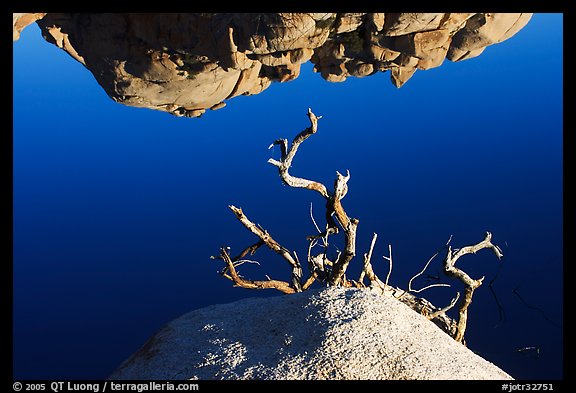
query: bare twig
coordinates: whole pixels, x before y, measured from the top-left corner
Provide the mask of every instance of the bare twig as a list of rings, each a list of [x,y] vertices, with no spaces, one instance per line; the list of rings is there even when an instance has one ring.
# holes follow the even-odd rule
[[[332,262],[328,260],[326,255],[326,251],[317,255],[312,256],[311,252],[312,248],[318,243],[318,237],[308,236],[309,244],[307,258],[308,265],[311,275],[307,282],[303,286],[303,290],[306,290],[313,282],[316,278],[320,281],[324,281],[327,277],[328,273],[327,266],[332,266]],[[308,281],[313,280],[310,282]]]
[[[338,259],[334,263],[329,281],[331,285],[345,284],[343,277],[350,262],[355,255],[356,230],[359,221],[353,218],[350,221],[348,226],[345,230],[345,247],[344,252],[340,253]]]
[[[364,267],[358,281],[362,286],[364,277],[365,275],[370,282],[370,285],[378,288],[383,291],[385,289],[385,285],[377,276],[374,272],[372,267],[371,260],[372,255],[376,240],[377,240],[377,233],[374,233],[372,239],[370,247],[368,253],[364,253]]]
[[[253,256],[260,246],[264,245],[264,241],[260,240],[259,241],[252,245],[247,247],[238,255],[231,259],[234,261],[237,261],[243,258],[247,255]],[[216,256],[212,256],[209,258],[214,259],[221,259],[223,258],[220,255]]]
[[[358,281],[361,285],[364,285],[363,281],[366,274],[367,269],[372,269],[371,262],[371,258],[373,251],[374,246],[377,238],[377,233],[373,233],[373,237],[371,243],[368,253],[364,253],[364,267],[360,274]]]
[[[302,269],[298,260],[294,258],[288,250],[271,237],[267,231],[256,225],[246,217],[241,208],[230,205],[229,207],[234,213],[240,222],[249,230],[254,234],[259,237],[262,242],[269,248],[284,258],[292,268],[292,284],[296,292],[302,292],[302,287],[301,281],[302,279]]]
[[[275,280],[260,281],[248,280],[244,279],[237,274],[234,263],[230,257],[227,248],[222,247],[220,250],[220,256],[227,265],[227,270],[229,274],[223,272],[223,276],[233,281],[237,286],[250,289],[276,289],[287,294],[295,293],[296,291],[288,282]]]
[[[303,291],[307,290],[314,282],[317,278],[318,276],[316,272],[313,272],[303,285],[302,288]]]
[[[412,288],[412,284],[413,280],[422,275],[434,258],[438,255],[440,251],[437,251],[428,261],[420,272],[415,275],[409,280],[408,287],[408,291],[418,293],[433,287],[450,287],[450,285],[441,283],[435,284],[431,284],[420,289],[416,290]]]
[[[450,302],[450,304],[445,307],[441,309],[439,309],[433,313],[428,315],[428,319],[431,320],[437,317],[442,314],[444,314],[455,306],[460,296],[460,292],[457,292],[457,294],[455,298]]]
[[[313,204],[311,202],[310,207],[310,216],[313,223],[318,233],[317,235],[312,235],[307,237],[307,240],[311,241],[312,239],[316,239],[321,238],[325,249],[326,251],[329,245],[328,241],[328,237],[329,235],[338,233],[337,227],[331,227],[327,224],[325,231],[321,231],[314,218],[312,208]]]
[[[325,249],[328,245],[328,241],[327,240],[329,235],[338,233],[337,228],[332,227],[328,227],[326,230],[321,232],[317,235],[313,235],[307,236],[307,240],[312,241],[310,240],[318,239],[322,239]]]
[[[392,253],[392,249],[391,244],[388,245],[389,251],[389,257],[384,256],[382,257],[388,261],[389,261],[389,268],[385,283],[387,287],[393,266]]]
[[[313,215],[313,204],[311,201],[310,206],[310,215],[312,222],[319,234],[322,233],[322,232],[316,222]]]
[[[364,254],[365,261],[365,265],[367,263],[370,263],[373,252],[374,247],[377,239],[377,233],[373,233],[373,235],[369,250],[367,254]]]
[[[259,240],[259,241],[252,245],[247,247],[238,255],[230,259],[235,262],[234,263],[236,267],[246,262],[257,264],[260,264],[255,261],[240,261],[247,255],[254,255],[258,248],[264,244],[263,240]],[[211,256],[210,259],[223,259],[221,255],[216,256]],[[228,268],[226,265],[224,269],[221,273],[223,275],[227,274]]]
[[[257,261],[250,260],[246,259],[243,259],[239,260],[235,260],[234,262],[234,266],[237,267],[242,265],[245,263],[260,265],[261,264]]]
[[[445,273],[450,276],[458,279],[466,286],[463,298],[459,308],[459,318],[454,339],[459,342],[463,341],[467,323],[467,310],[472,301],[472,297],[475,290],[483,283],[484,276],[476,280],[471,278],[468,274],[456,267],[455,264],[460,257],[467,254],[474,254],[480,250],[486,248],[491,249],[500,260],[503,256],[501,249],[497,246],[491,243],[492,233],[486,232],[485,239],[479,243],[475,245],[463,247],[454,252],[448,244],[448,249],[444,264]]]
[[[301,266],[301,264],[298,256],[296,250],[293,251],[294,259],[297,262],[298,266]]]
[[[309,242],[309,244],[307,256],[307,260],[311,271],[314,270],[310,267],[311,255],[311,251],[314,246],[317,245],[318,241],[317,239],[310,239]]]
[[[436,283],[438,284],[431,284],[424,287],[418,290],[411,290],[411,292],[418,293],[422,292],[425,290],[435,287],[450,287],[450,284],[440,283]]]
[[[281,179],[287,185],[293,187],[310,189],[319,192],[323,197],[328,198],[329,194],[325,186],[321,183],[298,177],[291,176],[288,171],[292,164],[292,161],[301,143],[305,141],[310,136],[316,133],[318,121],[322,116],[317,117],[309,107],[307,115],[310,121],[311,125],[296,136],[292,142],[292,143],[289,149],[287,139],[280,139],[275,141],[271,146],[276,145],[280,145],[281,149],[281,157],[280,161],[273,159],[269,159],[268,162],[278,168]]]
[[[518,352],[522,354],[525,354],[534,353],[536,358],[539,358],[540,354],[540,348],[536,346],[527,346],[529,347],[525,347],[515,350]]]

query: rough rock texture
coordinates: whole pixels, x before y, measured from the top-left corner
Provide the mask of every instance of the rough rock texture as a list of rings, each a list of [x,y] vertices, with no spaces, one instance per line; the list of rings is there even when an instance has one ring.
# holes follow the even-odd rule
[[[21,31],[26,27],[39,19],[43,18],[47,13],[13,13],[13,41],[17,41],[20,37]]]
[[[508,39],[527,24],[532,14],[510,13],[233,13],[208,14],[188,13],[147,13],[78,14],[50,13],[38,22],[46,40],[60,47],[86,66],[111,98],[124,104],[162,110],[181,116],[199,116],[209,109],[222,108],[224,101],[236,96],[260,93],[274,81],[285,82],[298,77],[301,64],[310,60],[325,80],[340,82],[351,76],[362,77],[389,70],[392,82],[399,88],[419,69],[424,70],[440,66],[446,58],[455,62],[477,56],[488,46]]]
[[[512,379],[508,374],[455,341],[426,318],[390,296],[379,295],[368,290],[348,289],[334,287],[279,297],[246,299],[229,304],[212,306],[191,312],[169,323],[115,371],[110,379]]]

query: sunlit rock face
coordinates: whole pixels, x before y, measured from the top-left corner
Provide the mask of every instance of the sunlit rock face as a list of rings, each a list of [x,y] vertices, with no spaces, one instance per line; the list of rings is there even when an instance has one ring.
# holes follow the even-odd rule
[[[13,13],[13,41],[17,41],[20,37],[20,34],[23,29],[37,20],[43,18],[47,13]]]
[[[112,99],[127,105],[162,110],[180,116],[198,117],[208,109],[221,109],[227,100],[235,96],[258,94],[274,82],[285,82],[298,78],[301,64],[310,60],[325,80],[338,83],[349,77],[364,77],[383,71],[390,71],[392,83],[399,88],[417,71],[441,66],[445,58],[456,61],[477,57],[488,46],[510,38],[527,24],[533,14],[513,13],[281,13],[276,14],[234,13],[201,14],[197,13],[141,13],[79,14],[49,13],[38,21],[45,39],[63,49],[87,67]]]
[[[262,298],[250,298],[226,304],[214,305],[193,311],[168,323],[113,372],[111,380],[235,380],[239,379],[262,380],[511,380],[509,374],[447,335],[432,322],[392,296],[354,288],[326,287],[295,294]]]

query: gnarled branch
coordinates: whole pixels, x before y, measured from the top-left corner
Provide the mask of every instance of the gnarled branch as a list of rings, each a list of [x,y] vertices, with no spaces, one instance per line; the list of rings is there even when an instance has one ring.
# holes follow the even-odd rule
[[[286,139],[280,139],[273,142],[270,146],[279,145],[281,149],[281,157],[280,161],[273,159],[269,159],[268,162],[278,168],[281,179],[287,185],[293,187],[310,189],[319,192],[324,198],[328,198],[329,194],[325,186],[321,183],[298,177],[292,176],[288,171],[292,164],[292,161],[301,143],[305,141],[310,136],[316,133],[318,121],[322,116],[316,116],[309,107],[307,116],[308,115],[311,125],[296,136],[292,142],[291,146],[288,149],[288,143]]]
[[[442,314],[444,314],[455,306],[460,296],[460,292],[457,292],[457,294],[455,298],[450,302],[450,304],[443,308],[439,309],[426,317],[430,320],[431,320],[436,318]]]
[[[453,250],[449,244],[444,264],[444,270],[447,275],[458,279],[466,286],[463,298],[459,307],[459,318],[454,339],[459,342],[462,342],[466,328],[467,322],[467,314],[468,308],[472,301],[472,297],[475,290],[482,284],[484,277],[475,280],[463,271],[455,266],[458,259],[464,255],[469,254],[474,254],[480,250],[487,248],[492,250],[499,260],[503,257],[503,253],[499,247],[491,243],[492,235],[490,232],[486,232],[485,239],[478,244],[464,247],[458,250]]]
[[[302,269],[298,260],[291,254],[289,250],[282,246],[275,240],[271,237],[269,233],[249,220],[240,208],[230,205],[229,207],[234,213],[238,219],[247,229],[260,238],[261,241],[269,248],[284,258],[292,268],[292,284],[296,292],[302,292],[302,287],[301,281],[302,279]]]
[[[223,276],[234,282],[237,286],[249,289],[276,289],[284,293],[289,294],[296,293],[295,289],[291,287],[289,283],[284,281],[272,280],[263,281],[247,280],[241,277],[237,272],[235,263],[231,258],[226,248],[222,247],[220,250],[220,258],[226,263],[227,267],[222,273]]]
[[[345,247],[344,251],[340,253],[338,258],[334,264],[331,274],[328,281],[331,285],[345,285],[343,278],[350,262],[355,255],[356,231],[359,220],[352,218],[347,228],[344,229],[345,237]]]
[[[459,279],[466,286],[459,309],[459,319],[457,323],[447,316],[446,312],[455,306],[460,297],[460,292],[445,308],[438,308],[424,298],[419,298],[408,292],[420,292],[432,287],[450,285],[446,284],[433,284],[418,290],[412,288],[412,282],[424,272],[440,250],[430,258],[422,270],[410,279],[407,292],[388,285],[392,267],[392,250],[389,244],[389,256],[383,258],[390,262],[385,282],[379,279],[372,268],[371,259],[377,237],[375,232],[369,249],[364,255],[364,267],[358,281],[348,280],[346,274],[349,264],[356,254],[356,237],[359,220],[348,216],[342,204],[342,199],[347,195],[350,172],[346,170],[346,175],[337,172],[332,191],[320,182],[293,176],[288,173],[300,145],[318,130],[318,121],[321,117],[316,115],[308,108],[309,127],[298,134],[289,145],[288,139],[277,139],[270,147],[276,145],[280,147],[281,156],[279,160],[270,158],[268,162],[277,167],[283,183],[291,187],[309,189],[318,192],[326,201],[326,228],[323,232],[315,220],[310,205],[310,216],[317,233],[306,238],[309,242],[307,260],[310,276],[304,281],[301,264],[295,251],[288,250],[271,237],[265,229],[248,219],[241,209],[234,206],[228,206],[244,226],[259,238],[258,242],[246,248],[236,258],[231,258],[226,248],[222,248],[218,259],[224,260],[226,266],[220,274],[233,281],[237,286],[254,289],[273,288],[285,293],[295,293],[308,289],[316,281],[326,282],[330,285],[349,287],[365,287],[363,282],[365,277],[369,278],[371,287],[379,289],[381,293],[393,296],[421,314],[426,315],[456,340],[463,343],[467,320],[467,309],[471,302],[474,290],[482,284],[483,277],[475,280],[454,265],[460,257],[487,248],[492,249],[498,258],[502,257],[501,249],[491,243],[491,235],[488,231],[484,240],[478,244],[453,250],[450,245],[451,236],[445,246],[447,253],[444,264],[446,274]],[[286,260],[292,270],[291,282],[268,279],[267,281],[255,281],[242,278],[236,270],[240,264],[253,261],[245,259],[246,254],[253,255],[261,245],[265,245]],[[338,250],[335,259],[328,259],[328,236],[340,233],[341,229],[344,237],[344,250]],[[312,255],[312,249],[322,239],[324,251],[316,255]]]
[[[326,209],[326,216],[328,227],[325,232],[320,233],[323,237],[333,233],[338,233],[338,229],[333,218],[334,215],[344,232],[345,242],[345,248],[334,263],[328,279],[329,285],[346,285],[344,274],[351,260],[355,255],[356,230],[359,220],[348,217],[341,203],[348,190],[347,182],[350,178],[349,170],[345,176],[337,172],[337,177],[334,183],[334,192],[330,193],[324,184],[306,179],[292,176],[289,171],[296,153],[301,143],[317,132],[318,121],[322,116],[316,116],[309,107],[307,114],[311,125],[297,135],[289,147],[286,139],[278,139],[270,146],[279,145],[281,149],[281,160],[269,159],[268,162],[278,168],[281,179],[288,186],[299,188],[305,188],[317,191],[327,200]]]
[[[370,282],[370,285],[378,288],[384,291],[385,287],[385,283],[380,280],[374,272],[371,262],[372,253],[377,239],[377,233],[374,232],[370,247],[368,252],[364,254],[364,266],[359,278],[358,282],[363,285],[363,280],[365,276],[367,277]]]

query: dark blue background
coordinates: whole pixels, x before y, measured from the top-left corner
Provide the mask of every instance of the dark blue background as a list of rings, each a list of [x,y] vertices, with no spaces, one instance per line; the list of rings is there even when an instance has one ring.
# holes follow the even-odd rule
[[[479,242],[489,229],[506,256],[501,263],[487,250],[458,262],[473,277],[486,276],[485,284],[477,290],[470,311],[467,339],[469,347],[518,378],[562,378],[562,185],[562,14],[536,14],[523,30],[506,42],[489,47],[480,57],[458,63],[445,62],[440,68],[417,72],[405,86],[396,90],[385,73],[337,84],[326,82],[306,63],[298,80],[273,86],[257,96],[233,98],[225,108],[197,119],[179,118],[160,112],[123,106],[109,99],[88,70],[61,50],[43,41],[36,25],[28,27],[14,46],[14,378],[105,378],[163,324],[195,308],[251,296],[272,296],[278,292],[239,290],[215,273],[222,265],[209,259],[223,245],[231,245],[233,253],[255,241],[227,208],[228,203],[243,207],[248,216],[265,227],[282,245],[306,255],[306,236],[315,232],[307,212],[312,201],[318,221],[322,216],[322,200],[315,193],[284,187],[267,159],[280,153],[266,148],[277,137],[291,138],[309,124],[305,114],[309,106],[321,116],[319,132],[303,144],[294,162],[293,173],[332,184],[336,171],[351,170],[350,190],[343,203],[350,216],[359,218],[357,254],[367,251],[373,231],[379,234],[373,265],[383,278],[388,268],[381,257],[392,243],[394,266],[390,283],[403,287],[452,233],[455,247]],[[287,279],[290,273],[281,258],[263,250],[254,256],[263,266],[241,270],[247,276]],[[422,293],[440,306],[447,303],[459,287],[455,282],[453,288],[436,288]],[[487,283],[500,273],[492,286],[505,312],[503,321]],[[349,272],[355,278],[361,261],[359,256]],[[539,346],[539,356],[519,348]],[[440,258],[430,266],[430,273],[439,272]]]

